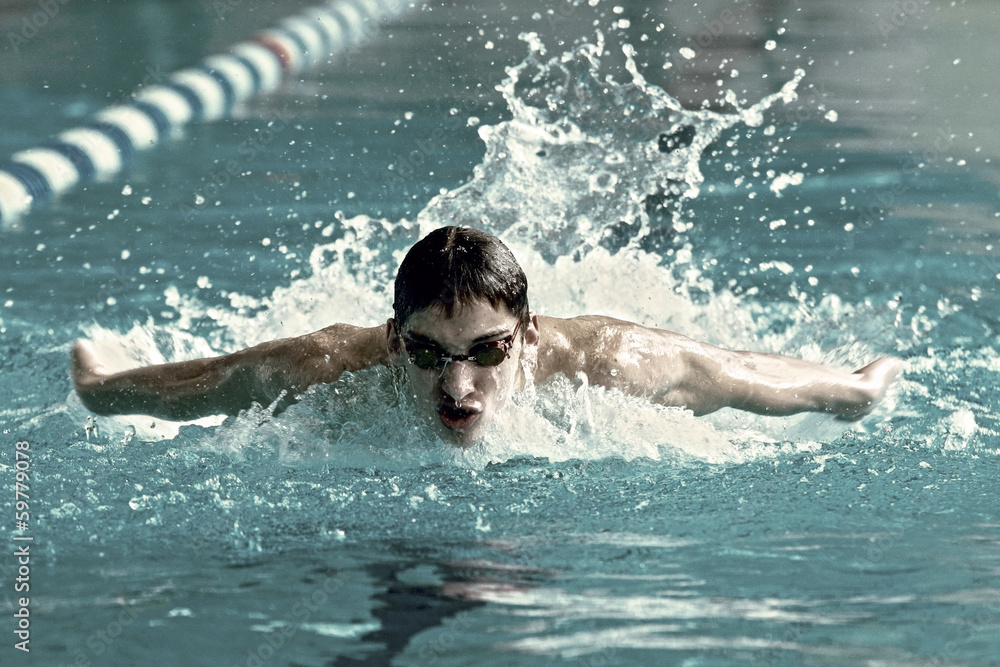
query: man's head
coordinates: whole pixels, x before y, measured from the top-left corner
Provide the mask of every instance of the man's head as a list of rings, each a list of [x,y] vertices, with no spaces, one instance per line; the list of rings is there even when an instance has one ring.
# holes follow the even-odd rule
[[[451,317],[457,304],[478,300],[487,301],[494,309],[503,306],[520,319],[527,319],[529,312],[526,276],[510,250],[496,237],[482,231],[470,228],[449,226],[435,230],[414,245],[402,261],[395,280],[394,307],[395,323],[404,327],[412,314],[430,308],[438,309],[446,317]]]
[[[395,280],[394,317],[387,325],[387,349],[406,369],[415,402],[441,436],[466,446],[479,439],[521,378],[519,372],[522,355],[536,351],[538,342],[537,320],[529,314],[526,276],[508,248],[495,236],[471,228],[447,227],[432,231],[406,254]]]

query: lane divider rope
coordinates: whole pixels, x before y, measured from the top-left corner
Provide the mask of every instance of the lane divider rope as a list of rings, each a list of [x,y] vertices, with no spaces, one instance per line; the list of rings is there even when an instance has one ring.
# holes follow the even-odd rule
[[[366,38],[368,24],[390,17],[416,5],[419,0],[332,0],[287,18],[230,49],[227,53],[209,56],[196,65],[172,73],[163,81],[136,90],[130,101],[103,109],[84,125],[64,131],[51,142],[16,153],[7,162],[0,162],[0,229],[7,229],[31,210],[80,184],[92,181],[106,181],[126,168],[136,152],[147,150],[189,122],[212,121],[227,117],[236,105],[256,95],[275,91],[283,80],[340,53]]]

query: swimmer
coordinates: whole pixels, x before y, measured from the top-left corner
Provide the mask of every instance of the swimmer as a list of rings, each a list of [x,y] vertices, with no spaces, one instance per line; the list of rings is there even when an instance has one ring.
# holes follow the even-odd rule
[[[860,419],[878,403],[901,368],[900,360],[885,356],[852,373],[784,356],[719,348],[678,334],[604,316],[588,315],[565,319],[536,315],[529,310],[526,276],[510,251],[497,237],[471,228],[443,227],[417,242],[406,255],[395,278],[393,316],[383,325],[366,328],[339,323],[303,336],[270,341],[227,355],[107,373],[88,341],[77,341],[72,352],[72,379],[82,403],[96,414],[144,414],[172,420],[189,420],[216,414],[234,415],[256,403],[284,408],[311,385],[335,382],[344,372],[355,372],[380,365],[401,365],[416,409],[445,441],[464,447],[479,441],[513,391],[523,388],[528,372],[538,384],[560,373],[572,379],[584,372],[590,383],[640,396],[658,404],[685,408],[700,416],[727,407],[769,415],[788,415],[805,411],[827,412],[847,419]]]

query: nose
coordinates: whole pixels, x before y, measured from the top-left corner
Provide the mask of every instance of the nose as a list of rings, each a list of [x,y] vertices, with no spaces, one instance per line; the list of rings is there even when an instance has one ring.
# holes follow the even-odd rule
[[[473,393],[475,389],[473,362],[465,361],[452,361],[448,362],[442,370],[441,377],[441,390],[454,401],[458,403]]]

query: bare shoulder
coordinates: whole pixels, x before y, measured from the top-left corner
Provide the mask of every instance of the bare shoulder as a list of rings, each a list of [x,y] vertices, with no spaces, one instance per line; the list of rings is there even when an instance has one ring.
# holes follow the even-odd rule
[[[585,372],[593,383],[614,387],[650,374],[662,379],[671,376],[670,370],[676,367],[687,349],[698,343],[684,336],[664,330],[654,329],[611,317],[596,315],[587,315],[565,319],[539,316],[540,338],[536,379],[541,380],[560,372],[572,378],[579,372]]]
[[[372,327],[362,327],[345,324],[337,324],[325,328],[311,335],[316,357],[321,355],[327,363],[331,357],[339,360],[339,372],[353,372],[379,365],[387,365],[389,361],[386,345],[386,324]]]
[[[536,380],[540,381],[560,372],[572,377],[582,368],[586,357],[585,349],[590,346],[590,341],[595,338],[600,327],[592,316],[584,316],[572,318],[557,318],[545,316],[538,316],[539,336],[538,364],[536,371]]]

